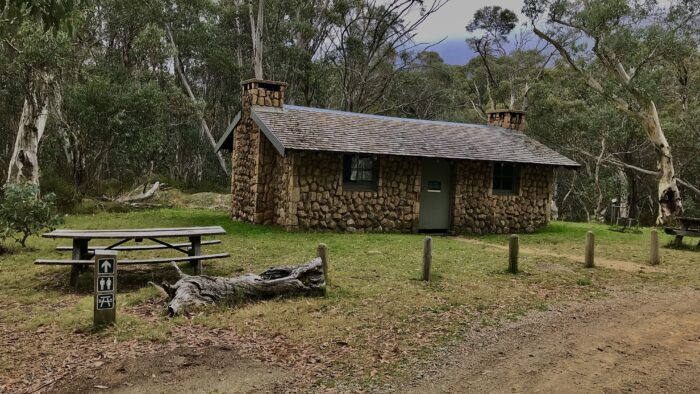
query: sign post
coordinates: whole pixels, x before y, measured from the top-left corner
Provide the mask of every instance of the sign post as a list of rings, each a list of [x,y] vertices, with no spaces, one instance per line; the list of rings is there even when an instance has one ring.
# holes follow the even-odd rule
[[[117,252],[110,250],[95,250],[94,283],[94,326],[102,326],[115,323],[116,319],[116,299],[117,277]]]

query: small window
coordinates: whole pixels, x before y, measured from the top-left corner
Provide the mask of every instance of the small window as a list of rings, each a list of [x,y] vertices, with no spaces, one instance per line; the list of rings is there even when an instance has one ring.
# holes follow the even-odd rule
[[[379,168],[379,162],[377,156],[363,155],[349,155],[344,155],[343,166],[343,186],[345,190],[354,191],[377,191]]]
[[[442,185],[440,181],[428,181],[427,184],[427,191],[430,192],[441,192],[442,188]]]
[[[517,195],[519,191],[519,168],[511,164],[498,163],[494,164],[493,177],[493,194],[498,195]]]

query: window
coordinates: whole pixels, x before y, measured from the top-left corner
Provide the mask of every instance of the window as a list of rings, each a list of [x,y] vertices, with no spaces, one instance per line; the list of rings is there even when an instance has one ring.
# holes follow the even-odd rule
[[[379,162],[377,156],[363,155],[352,155],[348,154],[343,156],[343,186],[345,190],[354,191],[377,191],[379,169]]]
[[[442,190],[442,182],[440,181],[427,181],[427,191],[430,192],[441,192]]]
[[[493,168],[493,194],[498,195],[517,195],[519,191],[519,168],[512,164],[496,163]]]

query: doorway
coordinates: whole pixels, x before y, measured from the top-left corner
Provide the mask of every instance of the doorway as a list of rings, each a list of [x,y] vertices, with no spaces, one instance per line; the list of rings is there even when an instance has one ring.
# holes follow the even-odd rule
[[[418,230],[424,232],[443,232],[448,230],[450,226],[451,212],[451,165],[447,160],[431,159],[423,159],[421,165],[422,166],[419,223]]]

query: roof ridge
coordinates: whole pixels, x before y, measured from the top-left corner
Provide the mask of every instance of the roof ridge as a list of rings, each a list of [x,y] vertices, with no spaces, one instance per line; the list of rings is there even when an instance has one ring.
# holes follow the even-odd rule
[[[373,119],[382,119],[432,124],[438,124],[454,126],[475,127],[487,129],[498,129],[521,134],[522,132],[515,130],[483,124],[466,123],[437,120],[433,120],[412,118],[405,118],[393,116],[370,114],[338,110],[312,107],[291,105],[285,104],[283,109],[290,109],[342,115],[354,116]],[[268,107],[256,107],[255,110],[268,110]]]

